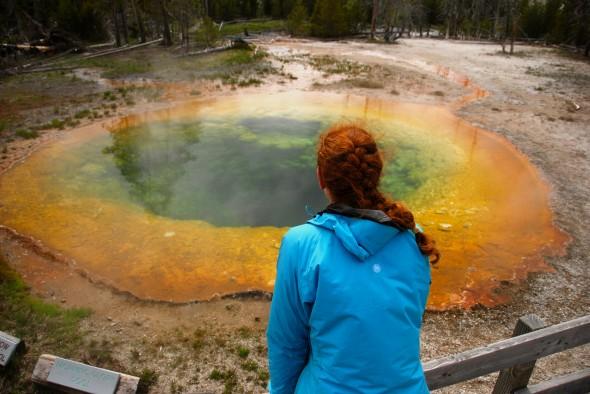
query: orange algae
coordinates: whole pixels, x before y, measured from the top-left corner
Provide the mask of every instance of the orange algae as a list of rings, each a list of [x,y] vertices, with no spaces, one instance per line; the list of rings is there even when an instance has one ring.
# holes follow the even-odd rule
[[[140,298],[177,302],[209,299],[215,296],[252,290],[272,291],[277,253],[286,228],[266,227],[217,227],[200,220],[176,220],[152,214],[129,202],[64,191],[61,183],[54,181],[51,168],[66,152],[84,145],[108,131],[159,120],[183,118],[191,119],[205,113],[214,113],[221,116],[238,113],[252,114],[261,108],[274,108],[278,111],[294,112],[300,116],[319,111],[329,112],[338,118],[366,122],[368,127],[377,127],[378,134],[386,140],[390,132],[387,125],[394,122],[410,127],[418,138],[433,139],[440,148],[428,151],[434,162],[445,159],[437,155],[444,151],[451,152],[453,167],[443,176],[433,177],[407,201],[425,230],[435,237],[443,255],[440,265],[433,270],[433,282],[428,305],[433,311],[456,307],[469,308],[478,304],[492,306],[508,301],[508,296],[501,291],[504,283],[519,283],[531,272],[552,271],[542,257],[564,253],[567,237],[554,226],[548,200],[549,188],[527,158],[502,137],[467,124],[444,108],[389,102],[347,95],[290,93],[273,95],[223,98],[197,101],[170,109],[128,117],[110,124],[87,126],[44,148],[0,178],[0,221],[11,228],[39,239],[47,246],[72,258],[79,268],[95,279]]]

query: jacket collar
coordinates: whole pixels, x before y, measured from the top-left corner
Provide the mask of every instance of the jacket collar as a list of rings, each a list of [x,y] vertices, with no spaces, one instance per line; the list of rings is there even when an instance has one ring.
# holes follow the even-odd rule
[[[384,211],[377,210],[354,208],[344,204],[334,203],[329,205],[322,211],[318,212],[318,216],[326,213],[330,213],[349,217],[370,220],[377,223],[393,227],[399,230],[404,230],[389,217]]]

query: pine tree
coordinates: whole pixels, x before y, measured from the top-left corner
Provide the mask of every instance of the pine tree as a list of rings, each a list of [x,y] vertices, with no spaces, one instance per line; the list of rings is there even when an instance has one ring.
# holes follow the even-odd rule
[[[341,0],[317,0],[315,6],[311,22],[312,23],[311,30],[313,35],[321,37],[339,37],[348,33],[348,25],[346,16],[343,5]]]
[[[287,28],[290,34],[295,36],[299,36],[304,35],[308,33],[307,22],[308,17],[307,10],[303,4],[302,0],[296,0],[296,2],[288,17],[287,22]]]

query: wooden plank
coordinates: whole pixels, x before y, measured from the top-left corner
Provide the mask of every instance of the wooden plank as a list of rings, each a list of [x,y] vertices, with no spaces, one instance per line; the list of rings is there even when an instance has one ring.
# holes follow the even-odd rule
[[[50,372],[56,360],[56,356],[46,354],[42,354],[39,358],[33,372],[32,379],[33,382],[67,393],[79,394],[83,392],[77,390],[53,384],[47,381]],[[115,394],[133,394],[137,392],[139,381],[138,377],[120,373],[120,379]]]
[[[590,392],[590,367],[581,371],[570,374],[557,377],[550,380],[515,391],[515,394],[559,394],[563,393],[574,394],[584,394]]]
[[[514,390],[526,387],[532,374],[536,361],[534,360],[529,362],[516,365],[510,368],[502,370],[499,375],[493,390],[492,394],[511,394]],[[546,324],[537,316],[533,314],[529,314],[518,319],[512,337],[518,336],[541,329],[546,327]]]
[[[432,390],[450,385],[494,372],[518,364],[529,362],[539,358],[565,350],[590,342],[590,315],[582,317],[513,338],[500,341],[486,346],[443,358],[427,362],[423,366],[428,386]]]

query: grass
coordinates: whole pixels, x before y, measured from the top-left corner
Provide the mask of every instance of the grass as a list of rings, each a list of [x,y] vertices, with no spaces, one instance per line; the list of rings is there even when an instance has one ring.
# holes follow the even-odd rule
[[[352,61],[344,60],[339,60],[331,56],[325,55],[321,56],[314,56],[309,59],[309,63],[315,68],[329,75],[332,74],[342,74],[353,77],[368,73],[370,70],[369,66]]]
[[[221,30],[221,35],[238,35],[243,34],[245,29],[247,29],[249,33],[254,33],[276,31],[280,31],[285,30],[285,24],[283,20],[252,20],[250,21],[240,22],[238,23],[224,24]]]
[[[212,54],[201,57],[198,61],[192,64],[194,72],[201,78],[208,79],[218,79],[225,85],[230,85],[238,87],[257,86],[263,84],[262,77],[277,72],[266,59],[267,55],[264,51],[254,51],[247,49],[234,49],[226,51]]]
[[[238,346],[236,350],[236,352],[239,357],[244,359],[248,357],[250,353],[250,351],[249,349],[242,346]]]
[[[79,111],[73,116],[77,119],[80,119],[88,117],[91,115],[91,111],[89,109],[85,109],[80,111]]]
[[[9,121],[4,119],[0,119],[0,134],[1,134],[6,130],[8,129],[9,125]]]
[[[103,58],[80,61],[78,65],[86,67],[98,67],[102,69],[102,76],[108,78],[147,77],[160,80],[184,80],[193,81],[197,79],[219,79],[223,84],[242,87],[261,84],[263,76],[275,71],[267,59],[267,55],[264,51],[247,48],[233,49],[196,56],[185,56],[177,57],[171,52],[160,49],[148,49],[118,56],[108,56]],[[117,91],[106,91],[101,98],[105,101],[115,101],[120,98],[127,101],[132,99],[127,96],[127,88],[118,88]],[[150,58],[150,62],[145,62],[146,58]]]
[[[16,130],[15,135],[18,137],[25,139],[34,139],[39,137],[39,133],[35,130],[34,130],[22,128]]]
[[[235,371],[231,370],[222,371],[216,368],[215,367],[209,376],[211,380],[219,381],[224,383],[224,387],[223,394],[229,394],[234,392],[238,384],[238,379]]]
[[[90,315],[91,311],[87,309],[64,309],[56,305],[47,303],[38,298],[31,295],[28,289],[17,273],[10,268],[4,261],[0,259],[0,329],[22,339],[26,345],[26,349],[15,357],[0,376],[0,392],[15,393],[32,391],[32,384],[30,380],[30,374],[39,356],[43,353],[48,353],[70,358],[78,356],[84,341],[79,325],[81,321]]]
[[[159,376],[157,372],[148,368],[144,368],[141,372],[132,374],[135,376],[138,376],[140,379],[137,392],[139,394],[144,394],[149,392],[150,387],[156,384],[158,380]]]
[[[241,368],[246,371],[255,372],[253,371],[258,371],[259,366],[255,361],[251,360],[246,360],[241,364]]]
[[[100,74],[104,78],[120,78],[133,75],[145,74],[153,70],[152,64],[144,58],[105,56],[105,57],[81,60],[77,62],[77,65],[81,67],[96,67],[105,70]]]
[[[346,81],[354,87],[360,88],[371,89],[380,89],[384,88],[384,84],[378,81],[362,78],[352,78],[354,79],[349,79]]]
[[[206,339],[206,331],[202,329],[196,329],[193,334],[193,337],[191,342],[191,346],[194,352],[199,353],[205,346],[207,344]]]

